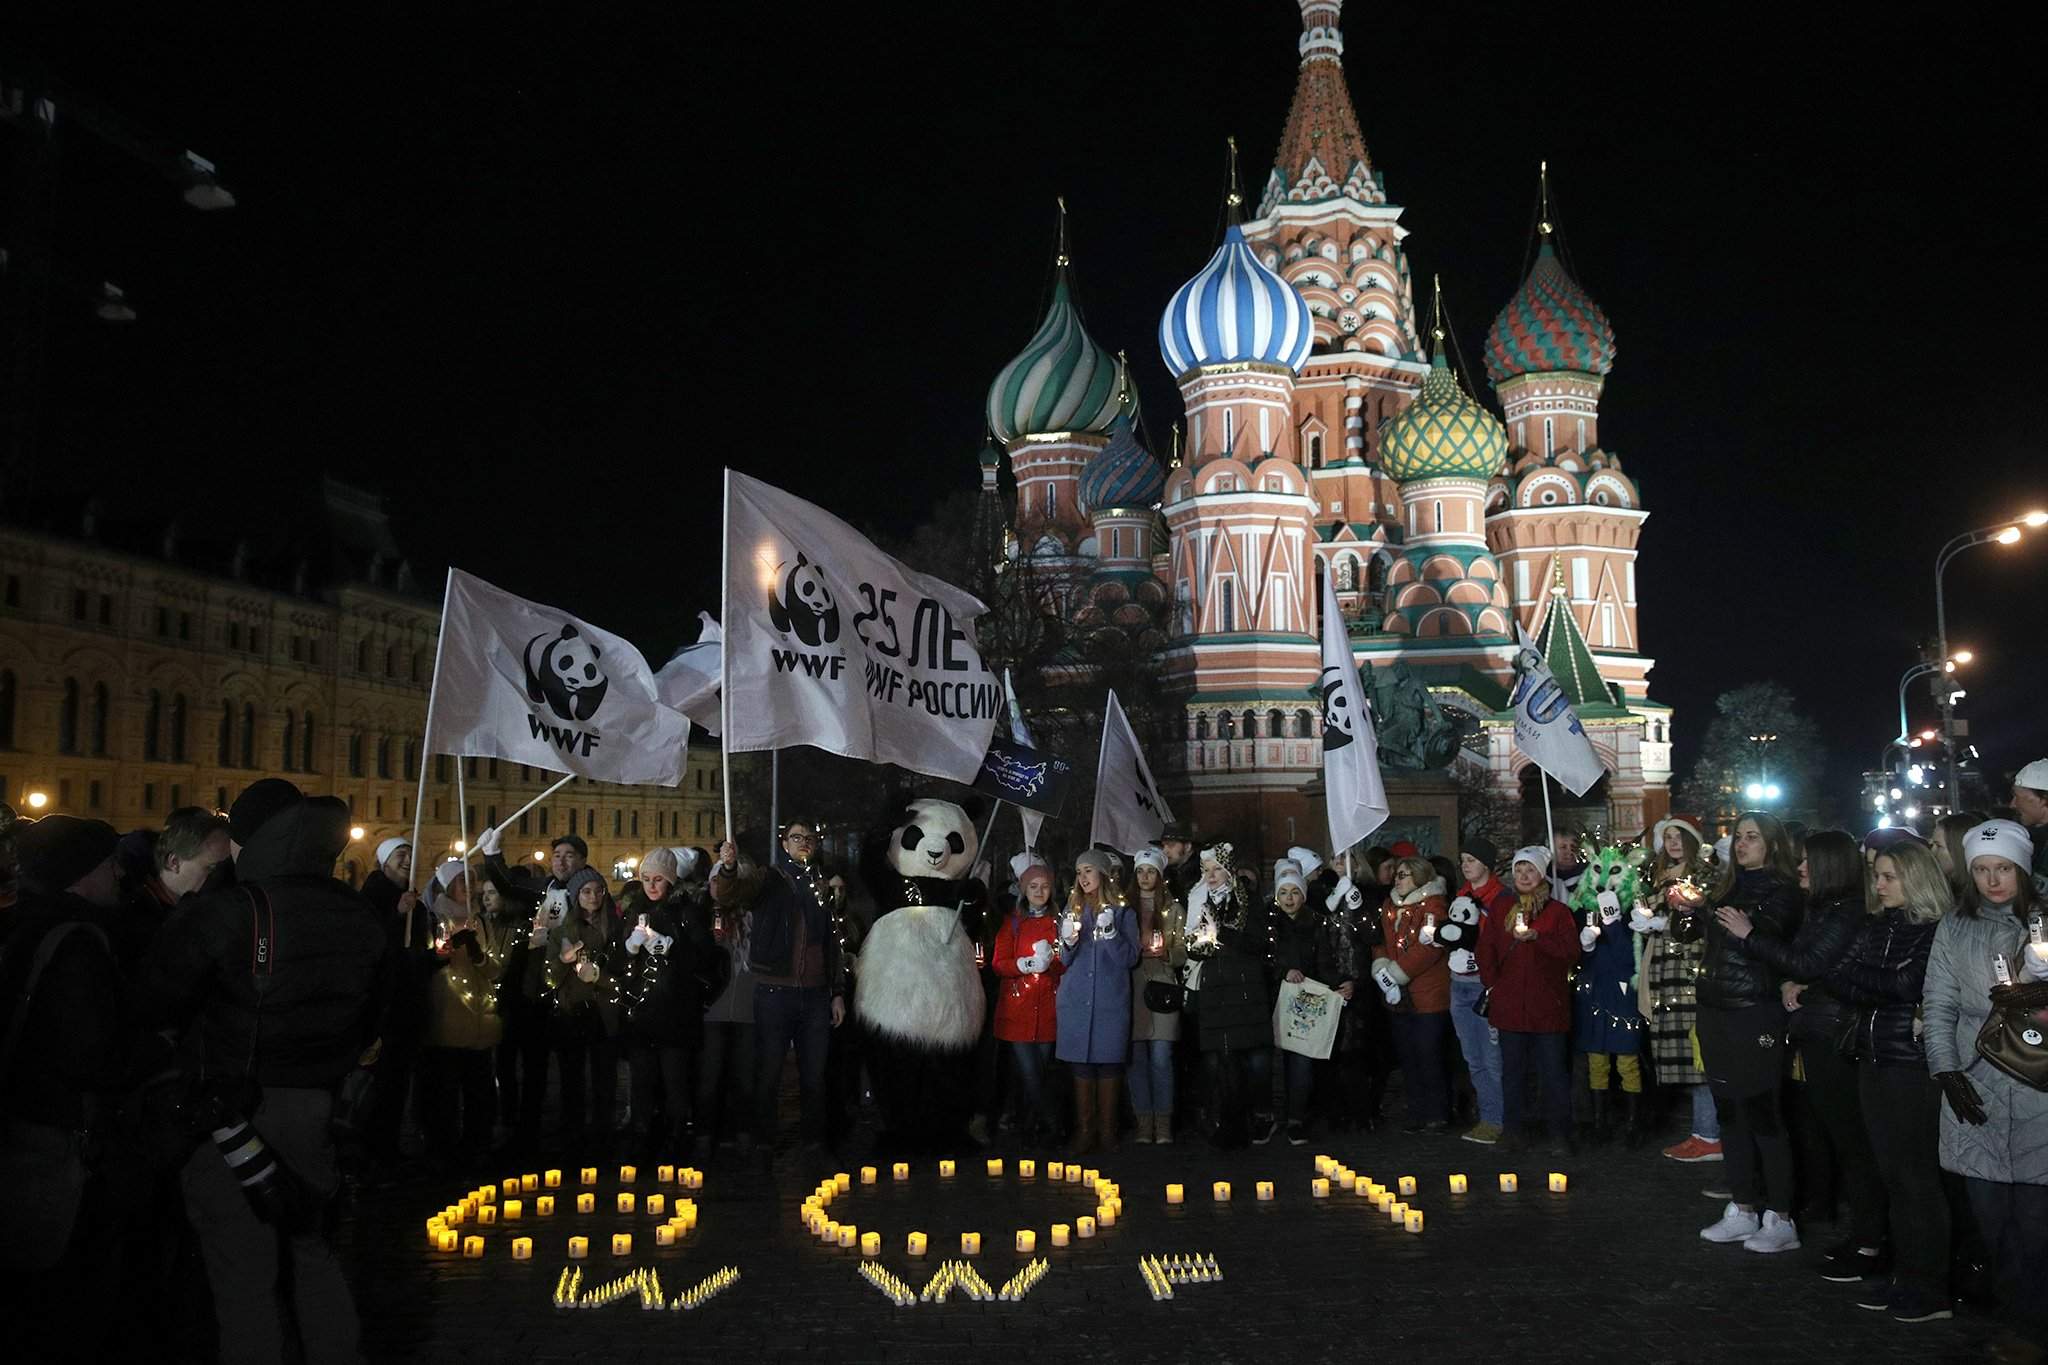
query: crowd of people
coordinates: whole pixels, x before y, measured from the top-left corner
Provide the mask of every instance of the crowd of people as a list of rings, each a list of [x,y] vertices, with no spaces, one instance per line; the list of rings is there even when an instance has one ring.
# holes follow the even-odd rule
[[[1404,843],[1328,855],[1298,846],[1266,868],[1179,825],[1140,849],[1087,848],[1061,867],[1030,850],[978,881],[965,913],[989,1008],[974,1062],[972,1141],[1092,1152],[1197,1139],[1228,1148],[1379,1130],[1558,1153],[1648,1144],[1669,1111],[1684,1124],[1666,1159],[1714,1166],[1722,1213],[1699,1236],[1763,1254],[1796,1250],[1817,1222],[1835,1224],[1818,1270],[1901,1323],[1948,1317],[1959,1293],[1994,1303],[2013,1328],[2000,1359],[2030,1359],[2048,1333],[2048,942],[2036,869],[2048,869],[2048,793],[2023,784],[2007,812],[1944,818],[1928,842],[1906,831],[1808,831],[1752,811],[1715,845],[1683,818],[1660,821],[1633,856],[1559,837],[1509,852],[1468,836],[1455,863]],[[264,778],[222,814],[191,808],[125,838],[100,822],[59,815],[15,825],[0,844],[0,1118],[0,1239],[36,1358],[95,1357],[123,1328],[89,1305],[111,1283],[156,1306],[153,1329],[204,1313],[225,1358],[355,1359],[354,1312],[327,1233],[338,1190],[422,1171],[466,1170],[491,1153],[766,1163],[779,1135],[784,1073],[795,1052],[798,1148],[822,1160],[847,1143],[864,1098],[860,1030],[847,1026],[867,916],[805,822],[782,828],[765,863],[738,846],[650,848],[616,887],[573,835],[555,840],[547,867],[507,864],[491,831],[472,855],[417,869],[404,839],[386,839],[359,888],[331,877],[349,836],[343,805]],[[1295,987],[1343,1002],[1318,1046],[1276,1045],[1275,1011]],[[1397,1073],[1401,1115],[1384,1112]]]

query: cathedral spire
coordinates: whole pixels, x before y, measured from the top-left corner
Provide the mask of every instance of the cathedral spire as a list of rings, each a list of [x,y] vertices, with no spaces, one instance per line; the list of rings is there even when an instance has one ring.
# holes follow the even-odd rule
[[[1282,202],[1310,204],[1345,198],[1367,204],[1385,204],[1385,196],[1374,171],[1346,84],[1341,60],[1344,46],[1340,25],[1343,0],[1299,0],[1304,30],[1298,42],[1300,64],[1295,91],[1271,173],[1258,210],[1263,218]]]

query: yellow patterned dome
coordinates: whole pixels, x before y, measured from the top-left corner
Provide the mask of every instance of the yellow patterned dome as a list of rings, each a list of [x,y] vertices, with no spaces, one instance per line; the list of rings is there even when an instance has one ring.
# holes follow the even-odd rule
[[[1433,477],[1491,479],[1503,466],[1507,443],[1503,425],[1463,391],[1449,367],[1441,343],[1417,399],[1387,424],[1381,439],[1380,462],[1389,475],[1400,482]]]

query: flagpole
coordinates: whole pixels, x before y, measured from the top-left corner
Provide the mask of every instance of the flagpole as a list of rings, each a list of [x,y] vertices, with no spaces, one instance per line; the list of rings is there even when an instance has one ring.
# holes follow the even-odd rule
[[[458,826],[464,877],[467,879],[469,868],[470,844],[468,837],[465,776],[466,760],[462,755],[455,756],[458,805]]]
[[[737,845],[732,816],[732,791],[729,737],[731,731],[728,680],[729,650],[722,641],[720,651],[720,739],[725,839]],[[720,619],[721,631],[730,620],[729,603],[731,471],[729,466],[724,469],[721,545]]]
[[[427,712],[418,759],[418,779],[413,809],[412,850],[407,891],[416,891],[420,859],[419,847],[428,756],[431,746],[434,708],[446,639],[448,600],[452,593],[454,568],[451,564],[444,582],[444,595],[440,623],[437,632],[434,669],[431,676]],[[409,947],[413,915],[410,905],[406,913],[404,928],[404,941]]]
[[[508,816],[500,823],[492,828],[502,832],[510,828],[515,821],[570,783],[575,780],[575,774],[566,774]]]
[[[771,837],[779,837],[781,830],[779,815],[779,748],[771,751]]]
[[[1562,889],[1556,866],[1556,845],[1550,798],[1548,792],[1549,774],[1539,767],[1539,778],[1542,789],[1546,828],[1546,850],[1549,856],[1550,879],[1554,898],[1563,900],[1559,893]]]

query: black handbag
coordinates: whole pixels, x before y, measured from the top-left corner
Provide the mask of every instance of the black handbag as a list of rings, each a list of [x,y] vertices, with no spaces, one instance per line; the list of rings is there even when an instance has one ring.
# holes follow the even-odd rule
[[[1185,987],[1177,981],[1153,980],[1146,983],[1143,998],[1146,1008],[1155,1013],[1176,1013],[1182,1010],[1186,1002],[1187,991]]]
[[[2008,1076],[2036,1090],[2048,1091],[2048,1023],[2035,1019],[2036,1012],[2048,1006],[2048,983],[2034,983],[1993,989],[1992,995],[1993,1008],[1975,1042],[1978,1055]]]

